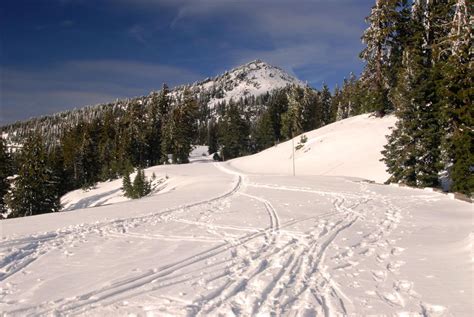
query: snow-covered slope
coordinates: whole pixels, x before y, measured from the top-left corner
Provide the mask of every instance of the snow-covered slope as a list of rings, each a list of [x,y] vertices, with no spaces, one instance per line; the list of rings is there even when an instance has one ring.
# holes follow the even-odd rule
[[[72,191],[61,197],[62,210],[66,211],[106,205],[129,201],[131,199],[126,197],[121,189],[122,185],[122,179],[115,180],[99,183],[92,189],[85,190],[79,189]],[[145,175],[150,181],[155,174],[155,180],[152,181],[152,191],[154,195],[164,194],[171,190],[174,190],[177,183],[176,179],[170,180],[163,168],[159,166],[146,169]],[[212,161],[212,156],[208,155],[208,146],[195,146],[189,157],[191,162],[207,162]],[[136,173],[132,173],[130,176],[133,181]]]
[[[209,107],[212,108],[218,103],[223,101],[228,102],[232,100],[236,101],[240,98],[251,96],[258,96],[278,88],[283,88],[289,85],[293,85],[306,86],[303,82],[291,76],[280,68],[268,64],[260,60],[256,60],[233,69],[211,80],[211,79],[195,85],[205,91],[213,91],[220,90],[221,93],[212,97],[209,103]]]
[[[385,163],[381,162],[383,146],[387,142],[386,135],[391,133],[390,129],[396,122],[395,116],[386,116],[382,118],[376,118],[368,114],[364,114],[334,123],[304,134],[307,138],[307,142],[301,143],[302,147],[298,147],[301,141],[301,136],[294,137],[294,144],[297,149],[295,153],[295,170],[297,175],[334,175],[358,177],[382,183],[390,177],[386,171]],[[257,154],[229,162],[232,166],[253,173],[278,174],[289,175],[293,174],[293,160],[292,141],[287,141]]]
[[[310,163],[301,164],[305,156],[316,165],[330,159],[312,153],[321,137],[326,144],[325,154],[342,150],[343,145],[362,144],[343,155],[333,154],[340,164],[331,173],[341,175],[354,171],[345,165],[354,160],[358,162],[354,167],[372,173],[361,177],[377,179],[379,168],[374,168],[378,141],[369,146],[376,136],[362,130],[367,126],[390,126],[392,118],[378,119],[361,116],[309,133],[308,140],[297,164],[297,177],[289,176],[286,170],[276,170],[283,158],[287,163],[289,155],[276,150],[282,145],[255,156],[236,159],[229,163],[206,162],[202,147],[196,150],[192,164],[158,166],[145,171],[168,176],[166,192],[158,192],[142,199],[19,219],[8,219],[0,222],[0,311],[8,316],[66,316],[73,315],[96,316],[355,316],[472,316],[474,258],[473,249],[472,205],[432,191],[374,184],[353,177],[316,175]],[[356,159],[368,151],[365,161]]]

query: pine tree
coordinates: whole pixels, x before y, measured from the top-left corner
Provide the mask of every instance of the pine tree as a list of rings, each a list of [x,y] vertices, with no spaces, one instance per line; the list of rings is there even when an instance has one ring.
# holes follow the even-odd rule
[[[323,111],[319,96],[317,92],[308,86],[307,86],[302,89],[302,98],[301,102],[302,106],[302,128],[304,132],[313,130],[323,125]]]
[[[331,99],[331,106],[330,116],[331,122],[333,122],[338,121],[343,119],[342,98],[342,92],[338,85],[336,85],[333,95]]]
[[[8,204],[12,212],[9,217],[19,217],[59,211],[60,207],[60,201],[58,191],[58,181],[54,176],[48,162],[43,139],[38,135],[32,135],[25,142],[19,158],[20,164],[20,169],[17,177],[14,182],[14,187],[8,200]]]
[[[122,185],[122,189],[124,193],[125,196],[131,198],[134,196],[132,183],[131,182],[130,175],[129,173],[125,173],[124,177],[123,175]]]
[[[320,99],[322,115],[321,124],[316,127],[329,124],[335,121],[335,117],[333,115],[333,106],[331,93],[328,86],[324,82],[322,90],[320,94]]]
[[[195,139],[197,130],[197,126],[198,106],[196,101],[192,96],[189,90],[186,89],[183,94],[183,101],[172,110],[170,119],[165,130],[164,141],[166,146],[170,151],[172,155],[173,163],[183,164],[184,163],[188,163],[189,154],[192,149],[192,144]]]
[[[80,184],[82,188],[86,189],[94,186],[99,179],[101,169],[99,157],[99,153],[97,137],[99,134],[99,129],[96,122],[86,125],[84,132],[82,136],[82,142],[80,146],[79,153]]]
[[[168,113],[164,122],[161,128],[161,164],[169,164],[169,157],[168,155],[172,153],[173,149],[173,143],[176,127],[176,122],[174,121],[173,110]]]
[[[292,86],[289,91],[287,95],[288,101],[288,108],[287,112],[282,115],[282,133],[284,137],[288,139],[300,134],[304,132],[303,127],[303,107],[301,102],[302,98],[302,94],[300,89],[296,86]]]
[[[151,193],[151,182],[146,177],[142,168],[138,168],[133,183],[131,183],[130,176],[127,172],[123,177],[122,188],[125,196],[129,198],[136,199],[143,197]]]
[[[278,89],[273,92],[269,97],[268,104],[267,108],[270,115],[275,137],[278,143],[283,137],[282,126],[282,116],[288,109],[288,100],[287,96],[286,89]]]
[[[271,119],[271,114],[267,111],[262,115],[261,115],[257,121],[255,128],[254,138],[255,146],[255,152],[261,151],[274,145],[275,137]]]
[[[65,167],[63,152],[60,145],[53,147],[47,154],[47,160],[51,169],[54,179],[57,180],[57,190],[60,197],[65,194],[69,191],[75,189],[72,174]]]
[[[450,33],[439,41],[447,50],[442,53],[449,56],[441,63],[443,78],[440,82],[440,92],[442,96],[442,107],[444,135],[442,146],[445,163],[449,170],[449,175],[452,181],[452,190],[472,196],[474,192],[474,133],[473,129],[474,123],[474,111],[472,103],[474,93],[473,82],[473,74],[471,54],[472,46],[472,31],[473,17],[465,0],[457,0],[454,6]]]
[[[391,175],[390,182],[402,182],[409,185],[423,187],[427,186],[436,187],[438,183],[438,174],[441,169],[441,161],[440,144],[441,140],[440,129],[440,109],[439,97],[436,90],[436,82],[439,75],[438,69],[433,67],[430,50],[426,50],[426,24],[421,10],[415,12],[413,23],[413,34],[410,45],[405,49],[403,64],[399,77],[398,84],[392,95],[392,99],[396,108],[396,113],[399,120],[383,151],[384,160]]]
[[[153,94],[150,107],[148,113],[148,124],[146,140],[148,151],[148,160],[151,165],[156,165],[162,161],[162,149],[161,147],[163,126],[168,114],[170,107],[170,101],[168,96],[169,90],[166,84],[163,84],[161,91],[157,94]]]
[[[208,133],[207,138],[208,152],[209,154],[216,153],[218,150],[218,127],[216,122],[214,118],[211,118],[208,124]]]
[[[142,103],[133,100],[128,106],[127,112],[124,119],[125,121],[126,129],[123,136],[124,140],[123,146],[125,151],[125,154],[132,164],[134,166],[147,166],[147,161],[148,145],[146,141],[147,123],[146,121],[145,108]]]
[[[4,139],[0,137],[0,213],[5,213],[7,210],[5,199],[7,194],[10,187],[10,183],[8,179],[9,176],[12,176],[12,161],[9,153],[8,152],[6,143]]]
[[[145,176],[143,169],[139,168],[137,172],[136,176],[133,182],[133,197],[131,198],[139,198],[143,197],[147,195],[151,192],[151,184],[147,179]]]
[[[114,115],[112,109],[108,108],[104,115],[104,122],[100,133],[98,150],[99,152],[99,161],[101,166],[100,179],[103,181],[116,178],[119,172],[117,162],[119,159],[117,156],[117,148],[116,137],[117,133]]]
[[[228,107],[225,112],[224,116],[219,120],[219,144],[221,147],[221,155],[223,160],[227,160],[241,156],[242,156],[248,153],[249,141],[249,127],[246,120],[238,106],[232,102],[230,102]]]
[[[360,55],[367,63],[362,76],[363,86],[367,89],[366,111],[375,111],[378,116],[382,116],[392,108],[388,98],[389,86],[388,70],[391,51],[391,44],[395,29],[395,23],[398,13],[396,0],[376,0],[376,3],[372,9],[370,16],[366,20],[369,25],[362,38],[363,42],[367,45]]]

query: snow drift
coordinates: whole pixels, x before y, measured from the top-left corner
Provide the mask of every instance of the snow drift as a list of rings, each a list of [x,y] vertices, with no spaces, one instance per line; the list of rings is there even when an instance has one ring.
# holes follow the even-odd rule
[[[295,153],[295,167],[297,175],[325,175],[348,176],[362,178],[382,183],[388,179],[389,175],[386,171],[385,163],[381,162],[383,146],[387,143],[386,135],[391,133],[390,128],[394,126],[396,120],[395,116],[386,116],[382,118],[376,118],[368,114],[364,114],[330,124],[321,128],[302,134],[307,137],[306,143],[301,143],[301,136],[294,137],[294,146],[302,145]],[[230,165],[250,173],[277,174],[292,175],[292,141],[290,140],[254,155],[230,161]]]

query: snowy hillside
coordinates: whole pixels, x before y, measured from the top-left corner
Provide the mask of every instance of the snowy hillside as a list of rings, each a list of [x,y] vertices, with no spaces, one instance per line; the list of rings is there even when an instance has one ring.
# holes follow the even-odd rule
[[[213,79],[193,86],[200,88],[205,91],[211,91],[222,90],[221,94],[217,96],[213,96],[209,102],[209,107],[212,108],[218,103],[223,101],[228,102],[232,100],[236,101],[240,98],[251,96],[258,96],[278,88],[283,88],[289,85],[293,85],[306,86],[303,82],[291,76],[281,69],[259,60],[257,60],[238,67],[224,74]]]
[[[330,124],[319,129],[303,134],[307,139],[306,143],[301,143],[301,136],[294,137],[294,143],[296,148],[295,155],[295,170],[297,175],[337,175],[358,177],[382,183],[389,178],[384,162],[380,162],[383,146],[387,141],[386,136],[391,133],[390,127],[394,126],[396,120],[395,116],[386,116],[382,118],[376,118],[368,114],[364,114]],[[237,168],[253,173],[277,174],[292,175],[292,141],[287,141],[257,154],[232,161],[228,164]]]
[[[197,148],[191,164],[156,166],[145,171],[166,179],[166,189],[141,199],[52,214],[0,221],[0,311],[9,316],[41,315],[126,316],[359,316],[374,315],[405,316],[472,316],[474,258],[471,204],[450,199],[445,195],[430,191],[368,183],[359,178],[384,181],[383,166],[379,165],[377,153],[383,143],[381,135],[394,123],[394,118],[377,119],[360,115],[308,133],[308,141],[296,153],[296,177],[291,176],[291,148],[288,142],[253,156],[241,158],[225,163],[213,163]],[[71,205],[83,199],[92,200],[104,194],[104,186],[120,195],[120,183],[99,184],[97,189],[68,196]]]

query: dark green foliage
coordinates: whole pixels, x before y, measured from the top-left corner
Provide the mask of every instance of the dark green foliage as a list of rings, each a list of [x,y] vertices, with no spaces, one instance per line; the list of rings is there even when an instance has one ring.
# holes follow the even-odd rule
[[[275,137],[277,144],[281,140],[283,140],[282,129],[282,116],[288,109],[288,101],[287,94],[285,89],[280,89],[273,92],[269,97],[267,108],[270,115]]]
[[[130,197],[130,199],[133,195],[133,187],[131,182],[130,175],[129,173],[125,173],[124,177],[123,175],[122,185],[122,189],[126,197]]]
[[[365,19],[369,26],[362,36],[362,41],[367,45],[359,56],[367,62],[362,77],[362,85],[366,91],[365,108],[368,111],[375,111],[378,116],[382,116],[392,108],[388,96],[390,85],[390,60],[392,48],[396,34],[399,11],[397,9],[399,4],[397,0],[377,0],[372,9],[371,14]]]
[[[148,120],[146,136],[146,141],[148,150],[147,157],[147,161],[150,166],[158,164],[162,160],[161,156],[162,152],[161,148],[162,136],[162,127],[167,117],[170,110],[169,90],[166,84],[164,84],[159,94],[152,94],[151,103],[148,113]]]
[[[216,153],[218,150],[218,128],[217,124],[214,119],[211,119],[208,124],[208,133],[207,137],[208,151],[209,154]]]
[[[389,172],[392,176],[390,181],[405,183],[409,185],[423,187],[427,186],[434,187],[438,186],[438,174],[441,169],[440,146],[440,134],[439,105],[434,84],[435,70],[427,65],[426,51],[422,49],[421,41],[415,41],[412,47],[406,50],[404,62],[404,68],[401,72],[399,84],[393,93],[393,100],[397,110],[398,121],[394,133],[390,136],[388,144],[383,152]]]
[[[13,173],[13,163],[10,155],[7,150],[6,142],[2,139],[0,139],[0,213],[6,212],[6,204],[5,199],[7,194],[10,187],[10,183],[8,179]]]
[[[172,162],[180,164],[184,163],[188,163],[188,158],[192,148],[192,144],[197,132],[197,127],[198,105],[196,101],[192,96],[189,90],[185,90],[183,94],[183,100],[173,109],[168,117],[166,122],[163,127],[162,136],[162,145],[163,157],[167,159],[167,154],[172,154]]]
[[[58,189],[59,182],[53,173],[50,164],[47,160],[47,155],[42,138],[38,135],[33,135],[26,140],[19,157],[20,167],[18,175],[14,182],[14,187],[8,199],[8,204],[12,212],[8,217],[19,217],[28,216],[58,211],[60,208],[60,203]]]
[[[332,97],[328,86],[325,83],[322,90],[320,94],[320,106],[316,110],[316,116],[318,116],[316,120],[315,128],[319,128],[321,126],[329,124],[335,121],[335,112],[333,106]]]
[[[133,182],[133,188],[134,196],[136,196],[132,198],[138,198],[143,197],[147,195],[151,192],[151,182],[146,179],[144,172],[142,169],[137,169],[137,174]]]
[[[141,104],[137,102],[130,104],[124,119],[126,128],[123,137],[123,145],[126,157],[129,158],[133,166],[140,166],[142,167],[147,166],[147,154],[149,150],[149,146],[146,139],[147,125],[145,107]]]
[[[221,159],[226,160],[242,156],[248,153],[249,143],[249,126],[246,119],[244,117],[242,112],[237,105],[231,103],[226,110],[225,115],[219,122],[219,143],[221,147]]]
[[[437,45],[440,59],[442,78],[438,81],[440,93],[442,97],[441,104],[442,121],[444,132],[442,146],[442,153],[452,181],[452,191],[460,192],[470,196],[474,196],[474,109],[473,105],[474,94],[472,58],[472,42],[473,38],[471,21],[473,8],[468,6],[468,2],[456,1],[449,34],[443,33]]]
[[[123,179],[123,184],[122,188],[125,196],[133,199],[137,199],[145,196],[151,193],[152,188],[151,187],[151,182],[153,181],[147,179],[142,168],[138,168],[133,183],[131,183],[130,176],[127,172]]]
[[[270,147],[274,145],[276,138],[274,134],[274,130],[271,118],[270,112],[266,111],[258,120],[256,124],[254,136],[255,140],[255,151],[260,151]]]
[[[119,170],[117,162],[118,160],[118,155],[117,142],[118,134],[116,121],[114,117],[112,109],[108,109],[105,114],[104,121],[100,134],[98,149],[99,153],[99,161],[101,165],[100,180],[105,180],[112,179],[116,178],[119,174]]]
[[[457,5],[453,6],[455,1],[446,0],[420,3],[413,12],[412,18],[408,23],[410,27],[409,35],[403,39],[404,58],[399,73],[397,87],[389,94],[395,106],[399,121],[383,153],[388,170],[393,175],[389,181],[402,182],[416,186],[438,186],[439,171],[447,167],[452,183],[452,190],[470,195],[474,192],[473,165],[473,157],[472,72],[469,55],[472,44],[471,28],[468,24],[468,9],[464,1],[457,1]]]
[[[100,165],[99,156],[99,152],[97,136],[99,132],[99,127],[97,123],[95,123],[86,126],[82,139],[79,150],[79,161],[80,177],[79,181],[82,188],[85,189],[95,186],[96,182],[99,181],[99,175],[101,170]]]
[[[287,139],[289,139],[304,132],[303,127],[303,107],[302,100],[303,94],[302,90],[297,87],[292,87],[288,93],[288,109],[282,116],[282,135]]]

